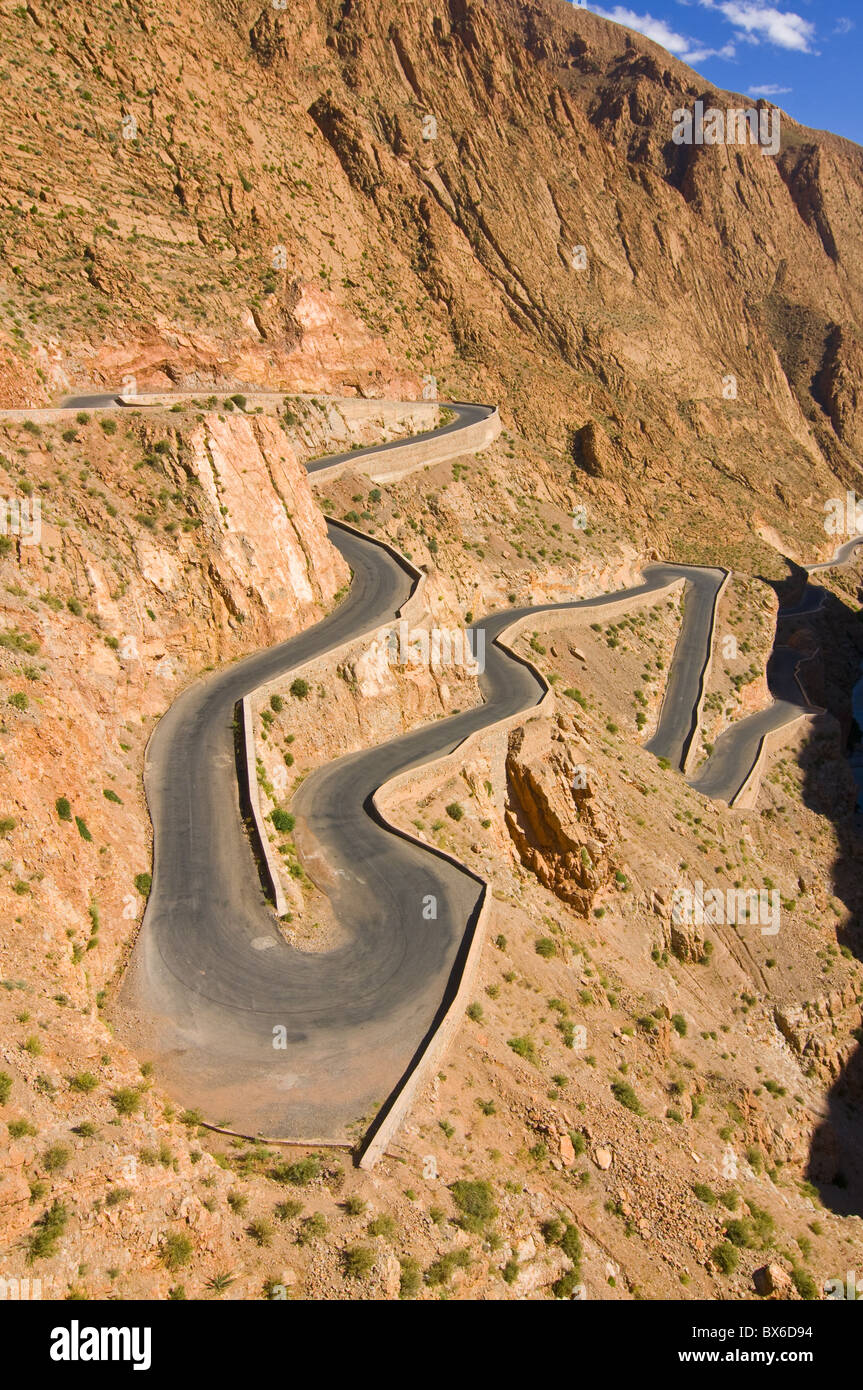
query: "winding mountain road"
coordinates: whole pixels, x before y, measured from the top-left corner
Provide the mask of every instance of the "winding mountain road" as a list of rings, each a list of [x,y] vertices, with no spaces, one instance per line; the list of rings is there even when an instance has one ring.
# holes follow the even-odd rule
[[[663,590],[682,577],[689,584],[686,616],[653,747],[680,766],[691,732],[709,646],[713,606],[725,572],[666,565],[650,566],[640,586],[580,601],[497,612],[472,625],[485,630],[486,668],[479,680],[484,704],[331,763],[304,781],[292,804],[304,848],[314,846],[314,862],[326,865],[326,890],[344,935],[341,944],[326,953],[305,953],[286,944],[266,901],[241,817],[234,749],[234,712],[239,699],[267,682],[395,619],[414,589],[415,578],[384,546],[329,521],[329,536],[353,570],[350,594],[332,614],[307,632],[198,681],[171,706],[154,731],[146,754],[145,785],[154,828],[154,873],[145,919],[123,983],[117,1025],[190,1104],[242,1131],[274,1137],[345,1138],[351,1125],[395,1093],[458,988],[468,931],[479,911],[484,885],[472,872],[388,829],[372,806],[372,795],[392,776],[454,751],[468,735],[535,706],[548,688],[535,671],[496,640],[518,618],[554,609],[595,609]],[[460,417],[442,429],[453,434],[477,418],[474,409],[456,406]],[[336,456],[307,465],[315,472],[342,459]],[[436,916],[423,911],[433,897]]]
[[[823,605],[824,592],[819,585],[807,581],[798,601],[780,606],[777,615],[777,637],[766,667],[766,680],[772,704],[733,724],[720,735],[710,756],[690,782],[695,789],[709,798],[734,804],[759,759],[765,739],[771,734],[796,721],[804,714],[816,714],[821,711],[809,701],[800,679],[800,670],[810,658],[781,641],[783,626],[793,619],[816,612]],[[863,536],[856,536],[839,545],[832,559],[804,567],[807,576],[849,564],[863,543]]]
[[[454,751],[469,735],[536,706],[548,689],[540,676],[497,639],[518,619],[548,611],[595,609],[663,591],[682,578],[686,583],[684,614],[651,751],[682,771],[696,730],[724,570],[662,564],[648,566],[639,586],[583,600],[503,611],[472,624],[485,632],[486,668],[479,681],[484,704],[373,747],[340,758],[306,778],[292,801],[304,850],[312,846],[316,877],[327,892],[343,935],[335,950],[303,953],[285,943],[264,893],[241,815],[233,724],[237,702],[259,687],[396,619],[417,584],[414,573],[384,546],[328,519],[328,534],[353,571],[351,589],[338,608],[314,628],[198,681],[178,698],[158,723],[147,750],[144,781],[154,829],[154,877],[145,916],[121,989],[117,1027],[189,1105],[238,1131],[294,1139],[343,1140],[397,1094],[458,989],[467,941],[483,900],[483,881],[466,868],[387,827],[374,807],[372,796],[389,778]],[[708,795],[748,775],[755,724],[711,758],[696,785]],[[453,421],[420,437],[454,435],[484,417],[489,407],[452,403]],[[403,446],[397,441],[307,463],[312,473]],[[111,408],[119,403],[110,395],[71,398],[68,408]],[[762,714],[765,727],[785,713],[776,706]]]

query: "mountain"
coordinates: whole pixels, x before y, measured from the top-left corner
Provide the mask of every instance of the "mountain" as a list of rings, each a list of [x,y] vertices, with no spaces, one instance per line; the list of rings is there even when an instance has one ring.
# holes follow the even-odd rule
[[[440,1072],[418,1098],[394,1152],[370,1177],[337,1151],[297,1155],[231,1136],[230,1115],[194,1112],[160,1066],[153,1019],[122,1020],[116,996],[142,916],[153,842],[142,778],[151,727],[183,689],[211,669],[304,630],[331,610],[349,577],[322,524],[331,513],[400,548],[427,574],[424,621],[459,627],[488,611],[628,588],[651,559],[731,568],[719,605],[696,762],[727,727],[769,703],[764,667],[776,635],[778,597],[803,590],[803,564],[833,555],[824,507],[859,487],[863,420],[863,150],[781,115],[778,153],[752,145],[675,143],[680,110],[748,108],[639,34],[558,0],[158,0],[4,0],[0,12],[0,468],[3,492],[42,501],[43,545],[0,540],[0,834],[3,840],[0,1113],[10,1140],[0,1158],[3,1268],[24,1276],[29,1252],[57,1298],[220,1293],[295,1297],[569,1298],[582,1275],[592,1298],[748,1298],[765,1263],[775,1296],[796,1299],[845,1269],[863,1206],[860,1154],[860,846],[847,748],[861,654],[859,575],[828,571],[822,608],[795,610],[782,642],[806,659],[805,686],[822,713],[771,750],[754,806],[735,810],[701,796],[648,752],[685,607],[678,591],[594,625],[543,614],[515,645],[556,687],[555,715],[479,739],[460,767],[430,768],[393,794],[387,813],[491,882],[492,914],[473,1001]],[[287,689],[256,714],[262,788],[290,789],[329,761],[481,700],[475,680],[387,669],[381,643],[321,657],[300,700]],[[433,398],[497,404],[504,433],[484,451],[372,488],[359,460],[337,479],[307,481],[302,461],[406,433],[437,415]],[[687,934],[671,918],[671,896],[682,873],[781,893],[784,919],[776,939],[735,926]],[[308,867],[292,860],[293,942],[308,951],[338,947],[340,932]],[[68,392],[184,393],[120,413],[53,410]],[[585,762],[591,777],[573,798],[571,771]]]

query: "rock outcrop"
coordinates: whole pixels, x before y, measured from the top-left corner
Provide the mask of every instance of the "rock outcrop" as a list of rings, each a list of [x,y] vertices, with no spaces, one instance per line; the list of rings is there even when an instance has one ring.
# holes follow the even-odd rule
[[[603,803],[587,771],[578,776],[576,759],[564,744],[548,746],[547,735],[538,721],[518,728],[510,735],[506,763],[508,797],[505,815],[507,827],[521,862],[551,891],[585,917],[613,874],[611,858],[620,830],[612,811]]]

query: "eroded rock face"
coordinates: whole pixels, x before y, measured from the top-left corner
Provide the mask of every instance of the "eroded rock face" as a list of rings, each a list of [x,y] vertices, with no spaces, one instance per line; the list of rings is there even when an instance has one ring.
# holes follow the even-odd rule
[[[858,451],[863,447],[863,399],[859,385],[863,368],[863,347],[858,339],[846,329],[836,328],[830,336],[825,354],[824,365],[816,384],[837,436],[850,447]]]
[[[189,442],[189,463],[220,521],[220,534],[210,564],[211,577],[230,611],[236,616],[247,611],[250,601],[274,624],[290,624],[290,631],[311,615],[319,597],[330,598],[348,578],[347,566],[328,541],[323,516],[312,498],[306,474],[279,424],[269,417],[220,419],[213,415],[192,432]]]
[[[776,1025],[799,1059],[805,1064],[813,1066],[825,1081],[831,1081],[839,1075],[856,1045],[852,1038],[862,1023],[855,986],[849,984],[801,1004],[777,1006],[774,1012]]]
[[[615,454],[607,434],[597,421],[591,420],[574,434],[572,446],[573,458],[576,465],[592,476],[602,478],[613,474],[615,470]]]
[[[774,1261],[755,1270],[753,1274],[753,1282],[757,1293],[762,1296],[774,1295],[781,1298],[789,1296],[792,1288],[791,1278],[783,1268]]]
[[[703,929],[693,922],[677,921],[669,920],[667,940],[673,953],[678,960],[691,964],[699,963],[704,960],[705,937]]]
[[[6,594],[0,624],[0,678],[14,679],[19,660],[8,633],[22,632],[39,674],[39,704],[23,708],[5,743],[0,792],[4,813],[16,828],[15,869],[40,920],[40,930],[33,930],[7,880],[0,891],[0,920],[16,926],[4,933],[6,970],[40,969],[43,953],[57,949],[56,987],[80,1008],[88,1000],[88,984],[65,933],[90,932],[94,920],[102,921],[101,933],[87,955],[89,978],[97,988],[111,975],[144,901],[133,881],[150,863],[149,824],[140,776],[144,746],[155,721],[199,671],[281,641],[319,620],[349,575],[345,563],[329,541],[324,521],[286,436],[274,418],[212,415],[189,425],[181,416],[155,411],[124,434],[109,436],[91,422],[87,447],[98,496],[72,490],[62,499],[64,527],[46,520],[42,543],[5,556],[5,574],[17,591]],[[27,467],[37,486],[60,465],[79,460],[81,445],[57,439],[54,450],[31,449]],[[61,791],[89,833],[58,835],[54,804]],[[131,466],[143,448],[154,463],[146,469]],[[0,442],[7,458],[14,448],[7,427]],[[52,603],[38,603],[35,596],[51,592]]]
[[[506,824],[521,862],[536,875],[542,884],[585,916],[612,875],[611,854],[619,836],[619,826],[612,812],[600,800],[588,774],[576,779],[577,757],[563,744],[548,745],[548,733],[541,720],[516,729],[510,736],[506,764],[508,798],[505,814]],[[574,780],[587,782],[585,786],[573,786]]]

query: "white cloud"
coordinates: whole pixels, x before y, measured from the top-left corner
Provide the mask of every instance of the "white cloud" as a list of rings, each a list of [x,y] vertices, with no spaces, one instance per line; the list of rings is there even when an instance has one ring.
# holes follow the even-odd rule
[[[704,47],[695,40],[677,32],[664,20],[648,14],[640,14],[622,5],[616,5],[610,10],[592,4],[591,9],[602,17],[632,28],[659,44],[680,59],[688,63],[697,63],[714,56],[733,58],[735,51],[733,43],[729,43],[718,49]]]
[[[698,0],[703,7],[721,13],[726,20],[745,37],[755,42],[763,39],[781,48],[807,53],[812,52],[812,44],[815,37],[815,24],[795,13],[782,11],[759,0]]]
[[[792,92],[793,88],[772,84],[767,83],[763,84],[751,86],[747,90],[747,94],[753,96],[761,96],[770,98]]]
[[[838,17],[833,33],[839,35],[844,35],[849,33],[853,30],[855,26],[853,21],[846,17]]]

